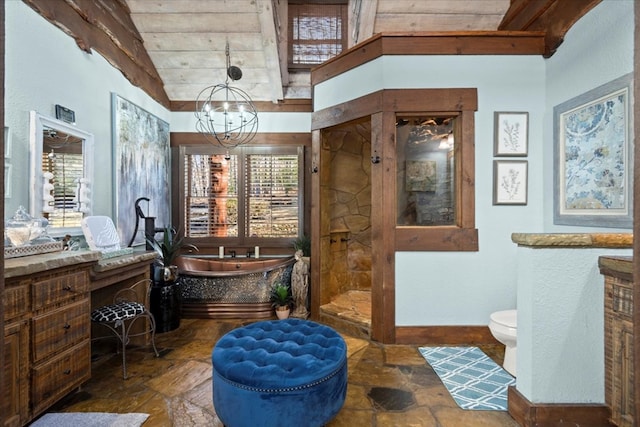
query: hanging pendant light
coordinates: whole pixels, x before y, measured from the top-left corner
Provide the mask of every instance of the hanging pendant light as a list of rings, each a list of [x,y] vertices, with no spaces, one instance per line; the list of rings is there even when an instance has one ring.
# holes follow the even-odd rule
[[[227,75],[224,83],[214,85],[203,89],[197,97],[195,114],[197,119],[196,127],[197,131],[204,135],[209,141],[225,148],[230,149],[250,142],[257,132],[258,126],[257,112],[252,100],[246,92],[238,88],[229,85],[229,80],[235,81],[241,79],[242,75],[241,68],[230,65],[229,45],[227,41],[225,53],[226,57]]]

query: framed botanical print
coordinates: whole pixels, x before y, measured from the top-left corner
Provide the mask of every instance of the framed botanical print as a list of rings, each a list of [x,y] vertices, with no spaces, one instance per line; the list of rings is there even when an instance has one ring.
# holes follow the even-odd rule
[[[494,156],[527,156],[528,152],[528,112],[494,112]]]

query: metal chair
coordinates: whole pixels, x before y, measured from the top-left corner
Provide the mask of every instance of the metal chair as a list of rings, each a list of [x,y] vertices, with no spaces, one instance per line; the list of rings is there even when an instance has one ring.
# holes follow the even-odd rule
[[[151,341],[156,357],[160,357],[155,344],[155,333],[156,327],[155,320],[149,309],[149,304],[150,292],[152,281],[148,279],[144,279],[135,283],[128,288],[121,289],[114,296],[113,303],[93,310],[91,314],[91,320],[96,323],[105,326],[111,330],[121,342],[122,346],[122,360],[123,378],[127,380],[126,353],[126,347],[131,337],[151,334]],[[149,329],[143,332],[131,334],[130,332],[135,321],[142,318],[148,319],[149,325]],[[140,301],[140,293],[138,288],[145,285],[144,294],[144,301]],[[100,337],[95,339],[106,338]]]

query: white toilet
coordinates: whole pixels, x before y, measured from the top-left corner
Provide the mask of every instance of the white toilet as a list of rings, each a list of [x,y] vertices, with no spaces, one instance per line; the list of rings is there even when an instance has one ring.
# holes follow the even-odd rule
[[[515,377],[516,375],[516,358],[517,336],[517,309],[494,312],[490,316],[489,329],[494,337],[500,342],[506,346],[503,366],[505,370]]]

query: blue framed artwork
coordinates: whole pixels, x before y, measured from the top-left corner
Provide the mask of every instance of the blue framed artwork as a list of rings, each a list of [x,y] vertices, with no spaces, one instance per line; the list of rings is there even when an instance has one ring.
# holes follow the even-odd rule
[[[146,216],[156,218],[156,228],[170,226],[170,137],[169,124],[129,101],[114,93],[112,94],[115,173],[115,196],[116,224],[122,246],[127,245],[133,237],[133,246],[145,244],[144,223],[140,223],[134,237],[136,219],[135,202],[138,198],[145,197],[149,199],[148,205],[144,206],[147,210]]]
[[[600,227],[632,228],[633,205],[632,200],[633,167],[632,126],[631,116],[632,75],[628,74],[554,107],[554,224]]]

